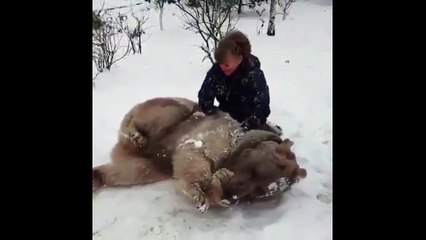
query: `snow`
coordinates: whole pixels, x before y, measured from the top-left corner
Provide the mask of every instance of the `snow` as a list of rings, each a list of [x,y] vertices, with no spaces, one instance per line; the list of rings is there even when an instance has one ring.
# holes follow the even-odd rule
[[[281,178],[276,181],[278,182],[274,182],[272,183],[268,186],[269,192],[263,196],[259,196],[262,198],[263,197],[267,197],[272,196],[277,192],[284,192],[290,189],[289,180],[286,178]]]
[[[269,120],[281,126],[285,136],[295,142],[293,149],[301,166],[307,169],[309,175],[291,188],[283,199],[253,204],[239,205],[230,208],[210,209],[205,213],[201,213],[178,192],[171,181],[167,181],[150,185],[101,190],[93,196],[93,239],[113,240],[160,239],[207,239],[235,240],[266,239],[271,240],[280,239],[303,240],[307,239],[330,240],[332,230],[332,97],[332,5],[331,0],[298,0],[292,7],[290,13],[284,22],[279,15],[276,20],[276,37],[266,36],[266,23],[261,35],[256,34],[259,20],[247,9],[240,18],[237,27],[250,37],[254,54],[259,57],[270,88],[272,114]],[[119,125],[125,113],[136,104],[152,97],[184,97],[196,100],[198,90],[210,65],[209,61],[201,62],[204,53],[199,49],[200,37],[193,32],[185,31],[174,13],[179,14],[178,9],[166,4],[164,11],[164,31],[160,31],[158,13],[151,8],[146,26],[151,26],[147,31],[142,47],[142,54],[131,55],[120,61],[112,69],[97,76],[93,90],[93,167],[110,162],[109,154],[117,139]],[[106,0],[105,7],[119,6],[137,2],[126,0]],[[98,9],[103,3],[98,0],[93,0],[94,9]]]
[[[194,144],[192,145],[196,148],[198,148],[202,147],[203,144],[201,140],[191,139],[189,139],[185,141],[182,145],[189,144]]]

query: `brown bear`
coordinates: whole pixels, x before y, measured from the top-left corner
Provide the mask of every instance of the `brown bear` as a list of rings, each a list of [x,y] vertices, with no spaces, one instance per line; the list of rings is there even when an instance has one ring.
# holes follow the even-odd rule
[[[203,212],[211,206],[217,205],[226,206],[230,204],[229,196],[242,198],[270,195],[268,187],[272,182],[276,182],[283,178],[293,182],[306,176],[306,170],[299,168],[294,158],[288,157],[295,154],[290,151],[289,139],[284,141],[278,136],[272,133],[260,130],[243,131],[239,123],[223,112],[210,116],[206,116],[200,113],[196,103],[184,98],[155,98],[136,105],[124,117],[121,124],[118,141],[111,153],[112,163],[93,168],[93,190],[106,186],[119,186],[151,183],[169,179],[176,179],[179,187],[186,196],[193,200],[199,210]],[[235,185],[242,186],[236,189]]]

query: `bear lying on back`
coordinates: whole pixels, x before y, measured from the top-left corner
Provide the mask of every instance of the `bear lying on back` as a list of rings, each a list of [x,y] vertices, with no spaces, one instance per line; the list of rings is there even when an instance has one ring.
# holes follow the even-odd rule
[[[213,205],[229,206],[231,197],[245,199],[274,195],[268,187],[274,182],[278,182],[285,178],[291,184],[306,176],[306,170],[299,167],[294,156],[290,149],[292,142],[287,139],[283,141],[280,137],[272,133],[260,130],[243,131],[238,122],[234,120],[226,113],[220,112],[216,115],[204,116],[198,112],[199,108],[196,103],[184,98],[156,98],[136,105],[124,117],[121,124],[118,140],[111,153],[112,163],[93,168],[93,190],[106,186],[119,186],[151,183],[173,178],[177,180],[178,186],[186,196],[194,202],[199,210],[204,211]]]

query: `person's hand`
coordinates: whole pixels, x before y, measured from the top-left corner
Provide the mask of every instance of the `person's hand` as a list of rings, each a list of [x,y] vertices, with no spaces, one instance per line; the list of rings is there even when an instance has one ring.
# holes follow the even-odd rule
[[[244,121],[242,122],[241,126],[247,130],[255,129],[256,128],[260,126],[260,121],[256,116],[252,116],[250,117]]]
[[[204,112],[206,115],[213,115],[217,114],[217,111],[218,113],[217,107],[214,107]]]

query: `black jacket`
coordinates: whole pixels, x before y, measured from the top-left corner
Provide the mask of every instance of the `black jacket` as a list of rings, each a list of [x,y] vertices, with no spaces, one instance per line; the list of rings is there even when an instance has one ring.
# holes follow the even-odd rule
[[[264,74],[261,68],[261,64],[258,58],[252,55],[249,59],[244,59],[235,71],[228,77],[224,75],[216,62],[207,73],[204,81],[198,93],[199,104],[205,114],[211,114],[216,112],[216,107],[213,105],[215,97],[219,103],[219,109],[229,113],[231,117],[240,122],[244,122],[249,129],[254,129],[265,123],[270,113],[270,106],[269,88],[266,82]]]

